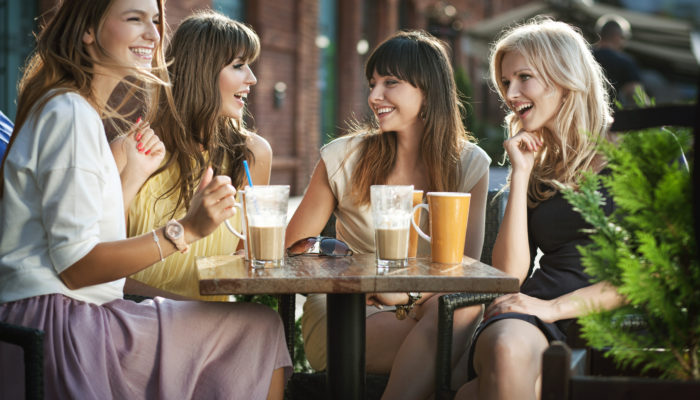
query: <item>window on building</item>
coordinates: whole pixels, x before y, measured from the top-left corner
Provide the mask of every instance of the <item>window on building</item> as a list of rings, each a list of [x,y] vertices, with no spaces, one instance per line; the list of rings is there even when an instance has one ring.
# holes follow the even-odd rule
[[[13,121],[16,113],[17,83],[22,76],[21,71],[27,58],[31,53],[35,45],[35,39],[31,32],[37,32],[37,26],[35,18],[39,13],[36,2],[0,2],[0,109]]]
[[[245,0],[212,0],[212,8],[235,20],[240,21],[245,21]]]
[[[320,0],[319,8],[319,23],[318,35],[316,39],[316,45],[320,50],[318,81],[318,86],[320,93],[320,106],[321,110],[320,115],[321,141],[324,145],[334,137],[337,126],[336,122],[337,90],[337,0]]]

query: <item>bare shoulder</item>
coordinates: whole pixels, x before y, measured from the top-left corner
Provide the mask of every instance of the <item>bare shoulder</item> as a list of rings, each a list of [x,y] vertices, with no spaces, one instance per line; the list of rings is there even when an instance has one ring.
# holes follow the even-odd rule
[[[252,132],[248,132],[247,146],[253,153],[257,157],[264,156],[271,157],[272,153],[272,149],[268,141],[264,138],[256,133]]]

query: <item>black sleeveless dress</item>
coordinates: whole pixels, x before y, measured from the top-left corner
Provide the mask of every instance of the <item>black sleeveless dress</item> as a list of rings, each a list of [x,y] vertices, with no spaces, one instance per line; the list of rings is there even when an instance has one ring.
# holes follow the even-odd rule
[[[528,230],[531,258],[529,274],[521,286],[521,293],[544,300],[550,300],[584,287],[591,285],[591,278],[584,271],[577,246],[590,244],[591,240],[584,229],[591,228],[564,198],[560,192],[528,211]],[[483,321],[477,329],[470,351],[469,360],[470,379],[476,376],[473,366],[473,352],[479,336],[485,327],[498,320],[512,318],[523,320],[537,326],[547,338],[549,342],[556,340],[565,341],[567,328],[575,320],[569,319],[546,323],[533,315],[517,313],[503,313]],[[606,189],[601,187],[601,192],[605,198],[604,212],[608,215],[613,211],[614,205]],[[539,268],[534,267],[538,247],[543,254],[539,261]],[[606,170],[600,173],[610,173]]]

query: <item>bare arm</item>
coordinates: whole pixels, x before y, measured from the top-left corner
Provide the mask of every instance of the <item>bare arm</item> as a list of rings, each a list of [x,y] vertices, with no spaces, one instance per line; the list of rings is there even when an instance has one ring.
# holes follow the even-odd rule
[[[464,250],[464,254],[476,260],[480,259],[483,246],[486,208],[489,180],[488,170],[484,175],[471,190],[471,196],[465,245]]]
[[[60,276],[68,288],[74,289],[111,281],[134,274],[160,260],[159,252],[151,232],[140,236],[118,241],[98,243],[89,253],[62,272]],[[230,178],[226,176],[218,176],[212,179],[212,171],[209,167],[203,179],[186,216],[180,220],[185,230],[185,242],[191,243],[209,234],[225,219],[234,215],[235,190],[231,184]],[[163,228],[155,229],[164,258],[176,251],[175,246],[163,236]]]
[[[267,140],[260,136],[252,132],[248,142],[248,146],[254,156],[254,160],[251,164],[250,168],[251,176],[254,185],[268,185],[271,174],[272,150]]]
[[[610,310],[618,307],[622,305],[626,302],[625,298],[617,292],[616,288],[607,282],[600,282],[577,290],[559,297],[552,300],[553,304],[553,316],[554,320],[558,320],[578,317],[588,312],[601,309],[606,310]]]
[[[600,282],[563,295],[551,300],[544,300],[519,293],[505,295],[496,299],[485,312],[484,317],[486,319],[492,316],[508,312],[514,312],[535,315],[545,322],[554,322],[560,320],[578,317],[594,310],[608,310],[616,308],[624,304],[626,299],[617,292],[615,287],[606,282]]]
[[[333,194],[329,184],[325,163],[320,159],[314,170],[311,180],[304,196],[300,204],[296,210],[286,229],[285,246],[286,248],[298,240],[306,237],[319,235],[337,205],[337,201]]]
[[[505,141],[504,145],[511,161],[512,169],[509,196],[504,216],[494,246],[492,257],[493,266],[512,276],[517,277],[522,285],[529,269],[530,259],[529,239],[527,228],[527,188],[529,179],[534,163],[534,154],[541,144],[540,139],[527,132],[521,132]]]
[[[119,172],[121,179],[125,213],[128,217],[130,204],[142,186],[150,176],[160,165],[165,155],[165,149],[164,145],[146,122],[140,122],[126,135],[115,139],[109,144]]]

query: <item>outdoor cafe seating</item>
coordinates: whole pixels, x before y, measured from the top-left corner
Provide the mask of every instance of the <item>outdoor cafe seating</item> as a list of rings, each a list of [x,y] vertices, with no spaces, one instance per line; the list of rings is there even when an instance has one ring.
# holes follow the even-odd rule
[[[575,352],[573,358],[560,343],[554,343],[546,353],[543,365],[543,398],[580,398],[581,382],[591,382],[573,377],[572,372],[596,373],[589,363],[591,351]],[[25,391],[27,399],[43,399],[43,331],[12,325],[0,322],[0,341],[12,343],[21,347],[24,353]],[[700,131],[700,102],[692,105],[665,106],[617,112],[613,131],[623,131],[663,125],[692,126],[696,134]],[[464,295],[457,294],[442,296],[440,303],[440,328],[438,349],[436,382],[437,398],[451,398],[454,394],[450,389],[449,348],[451,341],[451,320],[454,309],[467,305],[485,303],[492,299],[471,295]],[[486,231],[482,261],[489,264],[492,247],[504,211],[506,196],[496,197],[496,191],[490,191],[489,196],[487,214]],[[322,374],[295,374],[288,385],[286,397],[290,399],[299,398],[324,398],[323,391]],[[294,295],[289,295],[280,296],[279,311],[284,322],[290,353],[293,354],[294,333]],[[700,212],[697,199],[700,194],[700,176],[697,171],[698,167],[694,164],[693,176],[694,220],[696,232],[700,232]],[[369,376],[367,382],[367,398],[379,397],[386,382],[386,377]],[[694,153],[698,154],[698,140],[694,141]],[[605,392],[597,393],[609,393],[610,388],[601,387]],[[697,244],[700,248],[700,236],[696,236]]]

